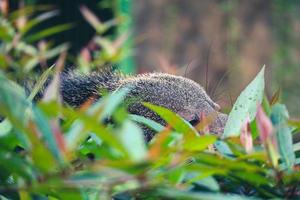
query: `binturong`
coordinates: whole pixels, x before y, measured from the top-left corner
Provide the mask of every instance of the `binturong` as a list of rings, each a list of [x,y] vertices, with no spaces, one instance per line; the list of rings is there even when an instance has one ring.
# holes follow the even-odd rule
[[[137,99],[128,105],[128,111],[132,114],[140,115],[153,120],[163,125],[167,124],[156,114],[142,105],[142,102],[148,102],[160,106],[162,106],[176,113],[189,122],[194,125],[200,122],[201,116],[208,116],[215,113],[216,117],[209,127],[211,133],[221,135],[227,120],[227,115],[219,112],[220,106],[213,101],[199,84],[187,78],[163,73],[148,73],[131,76],[126,76],[119,72],[112,72],[112,70],[102,70],[102,71],[91,73],[87,75],[77,74],[72,72],[68,73],[63,73],[61,76],[60,90],[62,97],[64,103],[74,107],[79,107],[89,99],[97,99],[101,98],[101,93],[98,92],[104,90],[112,92],[125,87],[131,88],[125,99]],[[155,132],[148,128],[142,126],[146,141],[150,141],[153,137]]]

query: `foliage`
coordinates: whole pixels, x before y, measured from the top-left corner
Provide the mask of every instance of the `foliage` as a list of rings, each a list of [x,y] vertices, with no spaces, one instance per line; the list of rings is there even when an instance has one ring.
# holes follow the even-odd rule
[[[8,77],[27,74],[41,61],[41,54],[53,57],[64,54],[67,46],[63,45],[45,50],[43,54],[31,41],[40,37],[34,35],[18,37],[18,43],[13,42],[26,26],[28,31],[42,17],[29,20],[20,30],[12,26],[16,15],[11,14],[10,19],[1,17],[1,34],[1,54],[4,60],[0,74],[0,115],[6,117],[0,124],[0,199],[112,199],[193,199],[247,199],[300,198],[299,143],[292,144],[292,134],[300,129],[300,122],[289,120],[288,112],[283,104],[272,101],[272,105],[263,97],[264,79],[263,70],[241,94],[229,116],[225,134],[221,137],[210,135],[200,135],[196,129],[178,115],[165,108],[147,103],[143,104],[163,118],[170,126],[164,127],[146,118],[128,114],[122,100],[129,90],[127,88],[105,96],[92,105],[89,101],[79,109],[74,109],[62,104],[55,92],[58,83],[53,81],[46,90],[43,99],[37,103],[31,101],[53,69],[56,75],[61,69],[63,55],[58,61],[55,67],[45,71],[28,97],[25,94],[24,89]],[[104,50],[95,55],[95,59],[85,61],[92,66],[100,63],[106,59],[111,60],[116,59],[121,51],[116,51],[108,40],[97,35],[94,40],[103,46]],[[84,15],[100,34],[106,29],[85,7],[80,8]],[[143,124],[158,132],[150,143],[145,143],[139,124]],[[108,117],[113,118],[114,124],[104,123]],[[53,15],[53,11],[47,11],[44,16]],[[118,40],[117,47],[121,46],[122,42]],[[61,30],[68,25],[57,28]],[[12,74],[8,67],[14,69]],[[80,54],[77,59],[83,58]]]

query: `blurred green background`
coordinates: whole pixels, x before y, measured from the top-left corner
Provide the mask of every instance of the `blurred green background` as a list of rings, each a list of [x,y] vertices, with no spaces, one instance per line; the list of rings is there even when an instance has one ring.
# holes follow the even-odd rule
[[[267,68],[267,93],[270,99],[279,88],[282,92],[282,99],[287,105],[292,116],[300,116],[299,100],[300,96],[300,42],[300,1],[294,0],[272,0],[268,1],[254,0],[250,1],[226,0],[131,0],[76,0],[72,1],[46,0],[2,1],[9,4],[9,10],[15,10],[23,4],[30,5],[49,4],[60,10],[60,14],[35,29],[41,29],[64,23],[73,23],[73,28],[50,37],[55,44],[66,42],[70,43],[68,66],[72,67],[74,63],[71,58],[81,52],[95,34],[93,27],[84,19],[79,10],[79,5],[85,5],[103,22],[121,16],[122,20],[118,25],[109,29],[104,35],[110,38],[117,38],[126,32],[131,35],[124,45],[130,53],[120,59],[104,64],[111,64],[119,67],[127,73],[138,73],[150,71],[162,71],[186,76],[202,84],[208,91],[213,98],[225,107],[229,107],[239,93],[255,75],[264,64]]]

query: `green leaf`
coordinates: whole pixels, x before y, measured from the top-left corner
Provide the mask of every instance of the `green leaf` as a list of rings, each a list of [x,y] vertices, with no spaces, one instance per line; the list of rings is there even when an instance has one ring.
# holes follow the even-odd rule
[[[53,64],[52,66],[47,69],[41,76],[38,81],[35,85],[27,99],[30,101],[32,101],[36,95],[43,87],[48,78],[52,72],[52,70],[54,66]]]
[[[53,48],[48,50],[45,52],[44,53],[42,56],[47,59],[53,58],[54,57],[66,51],[67,51],[67,50],[69,47],[68,43],[64,43],[62,44],[61,44]]]
[[[207,188],[212,191],[219,191],[220,189],[220,187],[217,181],[211,176],[207,176],[207,174],[199,172],[189,172],[191,173],[187,173],[186,181],[191,182],[197,185],[203,186]]]
[[[300,149],[300,142],[297,143],[293,145],[293,150],[295,151],[299,151]]]
[[[39,60],[39,58],[37,57],[32,57],[32,58],[28,60],[24,66],[23,66],[26,72],[32,71],[30,70],[33,69],[37,64],[38,66]]]
[[[58,10],[51,10],[53,11],[45,12],[31,20],[28,21],[25,25],[20,31],[22,34],[23,35],[27,33],[29,31],[34,27],[41,23],[42,22],[48,19],[58,15],[59,14]]]
[[[13,34],[9,28],[10,27],[5,27],[2,25],[0,25],[0,37],[1,41],[9,42],[13,40]]]
[[[30,180],[33,178],[32,167],[25,159],[14,153],[10,152],[3,152],[1,149],[0,152],[0,164],[1,162],[0,169],[2,177],[4,174],[4,170],[10,173],[10,174],[15,173],[23,177],[28,180]],[[1,183],[2,184],[3,184],[2,180]]]
[[[121,142],[124,146],[127,151],[129,156],[132,160],[137,162],[140,161],[144,160],[146,158],[147,152],[142,130],[134,123],[128,120],[126,121],[125,121],[121,128],[120,133],[119,131],[118,136]]]
[[[131,120],[141,124],[143,124],[157,132],[159,132],[163,131],[165,127],[158,123],[150,119],[146,118],[142,116],[130,114],[129,117]]]
[[[288,119],[289,117],[288,112],[285,106],[281,104],[275,104],[272,108],[271,116],[271,120],[275,128],[275,132],[277,137],[277,141],[280,155],[282,160],[285,164],[285,165],[288,169],[292,169],[293,166],[296,158],[294,153],[291,129],[288,125]]]
[[[217,137],[213,135],[205,135],[203,136],[191,139],[186,140],[186,141],[183,146],[185,150],[192,151],[201,151],[205,150],[208,146],[214,144],[217,139]]]
[[[188,122],[183,119],[177,114],[171,111],[166,108],[148,103],[143,103],[143,105],[152,110],[156,113],[164,120],[173,128],[178,132],[180,133],[187,134],[195,136],[198,136],[198,133],[195,128],[188,123]]]
[[[73,27],[73,25],[71,24],[64,24],[60,25],[54,26],[53,27],[45,29],[37,33],[31,35],[23,39],[29,43],[35,42],[35,41],[46,38],[46,37],[51,36],[57,33],[62,32],[69,29]]]
[[[221,140],[218,140],[215,144],[216,149],[221,153],[223,154],[221,155],[224,155],[228,157],[228,156],[232,156],[233,154],[233,153],[228,144],[225,142]]]
[[[167,178],[170,183],[175,185],[176,184],[180,184],[183,180],[185,176],[186,173],[183,167],[176,167],[172,169],[171,169],[166,172],[165,173]]]
[[[130,89],[128,88],[124,88],[122,89],[117,91],[105,97],[102,97],[102,99],[98,100],[98,102],[88,109],[88,113],[91,114],[97,113],[97,112],[101,111],[99,114],[98,120],[101,121],[111,116],[118,106],[123,102],[125,97],[128,93]]]
[[[63,163],[63,161],[61,153],[59,150],[57,142],[53,133],[46,117],[37,107],[33,106],[32,110],[33,112],[33,120],[38,128],[43,140],[44,140],[51,152],[57,160]]]
[[[5,119],[1,122],[0,123],[0,137],[1,137],[9,133],[12,129],[12,124],[8,121],[10,120]]]
[[[15,11],[11,12],[9,16],[9,20],[12,21],[16,20],[21,16],[27,15],[26,16],[28,17],[34,14],[35,12],[40,11],[46,11],[54,8],[50,5],[27,5],[27,6],[20,8],[16,9]]]
[[[199,192],[190,192],[178,190],[177,188],[160,188],[158,189],[159,197],[162,198],[171,199],[175,199],[182,200],[180,199],[191,200],[254,200],[258,198],[251,197],[247,197],[239,195],[227,193],[219,193]]]
[[[29,103],[26,99],[24,90],[18,85],[15,83],[9,80],[3,75],[1,71],[0,72],[0,111],[1,115],[7,117],[14,128],[18,130],[17,132],[17,136],[22,144],[26,147],[28,147],[28,141],[25,136],[22,132],[24,128],[24,126],[28,117],[26,114],[28,110],[27,108],[29,107]]]
[[[51,172],[55,172],[57,169],[58,164],[52,152],[47,148],[46,143],[39,138],[37,136],[36,131],[34,134],[34,128],[33,126],[31,132],[27,132],[27,136],[29,137],[31,143],[30,152],[31,159],[33,160],[34,164],[34,165],[40,172],[44,172],[48,173]]]
[[[124,156],[127,156],[127,151],[117,138],[118,137],[114,134],[101,123],[97,120],[95,116],[84,113],[79,112],[75,112],[74,110],[64,108],[62,111],[65,117],[74,117],[78,119],[73,122],[73,123],[68,131],[67,131],[65,139],[66,139],[67,148],[71,151],[74,151],[88,136],[91,132],[98,136],[102,141],[109,145],[109,147],[113,148],[124,154]]]
[[[29,55],[33,57],[36,57],[38,54],[38,50],[37,48],[33,46],[20,41],[21,42],[18,42],[16,46],[16,50],[24,53]]]
[[[264,87],[265,85],[264,77],[265,65],[255,78],[242,92],[237,99],[233,107],[233,108],[228,117],[228,120],[226,124],[224,129],[224,133],[222,136],[223,138],[230,137],[239,136],[241,128],[247,116],[249,116],[251,121],[255,118],[257,107],[257,105],[261,103],[263,98]]]
[[[109,28],[99,20],[95,14],[91,12],[88,8],[84,6],[80,6],[80,11],[83,16],[86,20],[97,32],[101,34],[105,32],[105,31]]]

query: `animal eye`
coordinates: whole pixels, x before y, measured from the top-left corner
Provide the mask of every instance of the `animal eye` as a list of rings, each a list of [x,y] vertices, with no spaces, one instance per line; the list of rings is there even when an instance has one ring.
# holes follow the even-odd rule
[[[196,115],[195,115],[192,120],[189,121],[189,123],[193,126],[197,125],[198,124],[200,120],[198,116]]]

